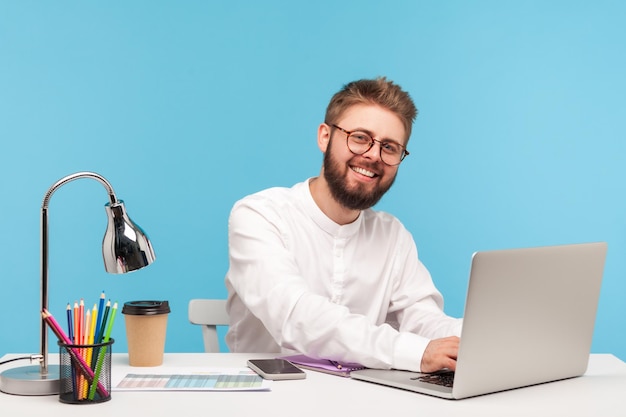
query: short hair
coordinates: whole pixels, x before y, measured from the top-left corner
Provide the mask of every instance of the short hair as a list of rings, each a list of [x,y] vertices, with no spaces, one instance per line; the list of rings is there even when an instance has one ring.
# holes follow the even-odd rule
[[[409,94],[401,89],[401,87],[384,77],[378,77],[374,79],[363,79],[351,82],[347,84],[338,92],[333,96],[327,108],[325,118],[325,123],[329,125],[337,123],[345,111],[353,105],[364,104],[372,104],[380,106],[396,114],[400,119],[404,126],[408,142],[412,129],[412,125],[417,115],[418,111],[414,103]]]

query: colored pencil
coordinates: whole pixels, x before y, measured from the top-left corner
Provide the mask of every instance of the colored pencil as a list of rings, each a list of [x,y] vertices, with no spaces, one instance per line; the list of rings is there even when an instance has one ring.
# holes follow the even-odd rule
[[[100,324],[97,332],[95,336],[94,343],[98,344],[102,342],[110,309],[111,304],[110,300],[108,300],[104,309],[102,320]],[[92,359],[92,367],[95,369],[96,366],[100,348],[97,348],[94,356]]]
[[[105,309],[103,316],[102,322],[95,340],[96,343],[102,343],[102,340],[104,335],[105,327],[106,329],[106,324],[111,306],[111,303],[109,299],[106,304]]]
[[[90,345],[94,344],[96,322],[97,318],[97,306],[95,303],[93,309],[91,313],[91,320],[89,325],[89,329],[87,337],[87,344]],[[87,363],[92,364],[92,358],[94,350],[94,346],[88,348],[87,355]]]
[[[84,324],[84,328],[82,342],[83,346],[88,344],[88,340],[89,334],[91,330],[91,310],[87,308],[85,315]]]
[[[76,344],[81,344],[83,343],[84,325],[85,325],[84,318],[84,299],[81,298],[79,304],[79,324],[77,340]]]
[[[75,301],[73,309],[74,311],[74,320],[73,333],[74,334],[70,335],[73,342],[76,343],[77,341],[77,332],[79,325],[79,311],[78,302]]]
[[[101,323],[104,308],[105,298],[105,292],[103,291],[100,296],[99,302],[98,311],[96,322],[96,327],[94,330],[94,335],[98,336],[100,329],[101,324],[102,326],[102,321]],[[95,340],[99,343],[96,338]]]
[[[92,344],[94,343],[96,331],[97,315],[98,311],[95,303],[91,313],[91,318],[90,331],[88,335],[88,344]]]
[[[105,335],[104,340],[105,343],[109,341],[114,321],[118,307],[118,303],[116,302],[115,302],[111,310],[111,317],[109,323],[108,323]]]
[[[107,397],[109,394],[106,388],[101,383],[94,379],[94,374],[89,366],[75,349],[68,346],[66,349],[72,358],[75,365],[78,369],[87,379],[90,382],[97,381],[96,388],[103,397]],[[72,343],[68,336],[64,333],[62,329],[49,311],[45,309],[42,312],[42,317],[60,341],[67,345],[72,345]]]
[[[91,329],[91,311],[87,308],[84,319],[84,325],[81,344],[83,345],[87,345],[89,344],[88,340]],[[85,378],[83,376],[81,383],[79,391],[79,398],[82,399],[88,398],[87,397],[89,386]],[[83,358],[87,364],[91,364],[90,354],[91,350],[89,347],[81,348],[81,353]]]
[[[69,304],[68,302],[66,311],[68,324],[68,334],[70,338],[71,339],[72,339],[74,331],[73,330],[73,326],[72,309],[70,303]]]
[[[85,316],[84,303],[84,299],[81,298],[79,302],[79,323],[76,340],[75,344],[81,345],[84,344],[84,336]],[[78,399],[84,399],[83,395],[84,393],[82,387],[84,387],[85,378],[84,375],[79,375],[79,380],[78,387],[79,385]],[[79,348],[77,352],[78,352],[84,361],[85,358],[85,351],[83,348]]]
[[[94,398],[96,387],[96,383],[99,379],[105,355],[107,350],[107,346],[103,346],[98,353],[98,357],[97,364],[94,376],[89,392],[88,399],[92,400]],[[115,302],[111,310],[111,317],[108,323],[104,338],[102,343],[105,343],[109,341],[118,306],[117,302]]]
[[[88,336],[90,332],[91,316],[91,312],[88,308],[83,319],[82,339],[79,343],[82,345],[88,345]],[[81,377],[81,381],[79,389],[79,399],[85,399],[87,396],[89,386],[85,378]],[[82,347],[80,351],[83,358],[87,364],[91,363],[89,355],[91,349],[86,347]]]
[[[74,330],[73,329],[74,323],[74,319],[72,315],[72,309],[70,303],[68,303],[67,306],[67,311],[68,331],[69,339],[73,341]],[[76,376],[75,372],[71,372],[72,382],[72,388],[75,395],[76,395]]]

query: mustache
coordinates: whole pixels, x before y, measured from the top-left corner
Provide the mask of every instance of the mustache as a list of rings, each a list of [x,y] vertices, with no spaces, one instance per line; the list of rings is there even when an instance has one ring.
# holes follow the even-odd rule
[[[349,160],[348,164],[352,165],[353,164],[371,171],[379,175],[384,171],[384,167],[382,162],[374,162],[367,160],[369,159],[364,158],[360,155],[356,155]]]

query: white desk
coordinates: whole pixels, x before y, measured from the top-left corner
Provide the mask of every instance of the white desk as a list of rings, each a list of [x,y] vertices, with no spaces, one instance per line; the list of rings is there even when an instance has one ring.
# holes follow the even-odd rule
[[[591,355],[587,373],[582,377],[456,401],[442,399],[307,370],[306,380],[274,381],[270,392],[112,392],[112,399],[104,403],[88,405],[71,405],[60,403],[57,396],[24,397],[0,393],[0,409],[3,417],[34,416],[82,417],[91,415],[121,417],[136,415],[140,417],[216,416],[310,416],[319,417],[342,416],[432,415],[451,416],[568,416],[626,416],[626,364],[614,356],[606,354]],[[247,359],[274,356],[265,354],[195,353],[165,354],[164,366],[243,367]],[[126,354],[113,354],[113,373],[130,371]],[[29,361],[19,361],[0,366],[0,371],[10,367],[27,365]],[[4,355],[3,361],[20,355]],[[58,355],[51,354],[50,363],[58,359]]]

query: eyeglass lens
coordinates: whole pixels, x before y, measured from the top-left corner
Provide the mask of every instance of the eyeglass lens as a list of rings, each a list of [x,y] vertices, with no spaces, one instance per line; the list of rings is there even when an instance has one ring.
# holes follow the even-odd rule
[[[398,165],[402,160],[404,156],[404,150],[401,145],[391,141],[380,141],[372,138],[371,136],[364,132],[351,132],[347,138],[348,147],[351,152],[358,155],[366,153],[373,147],[375,142],[378,142],[380,146],[380,157],[387,165]]]

